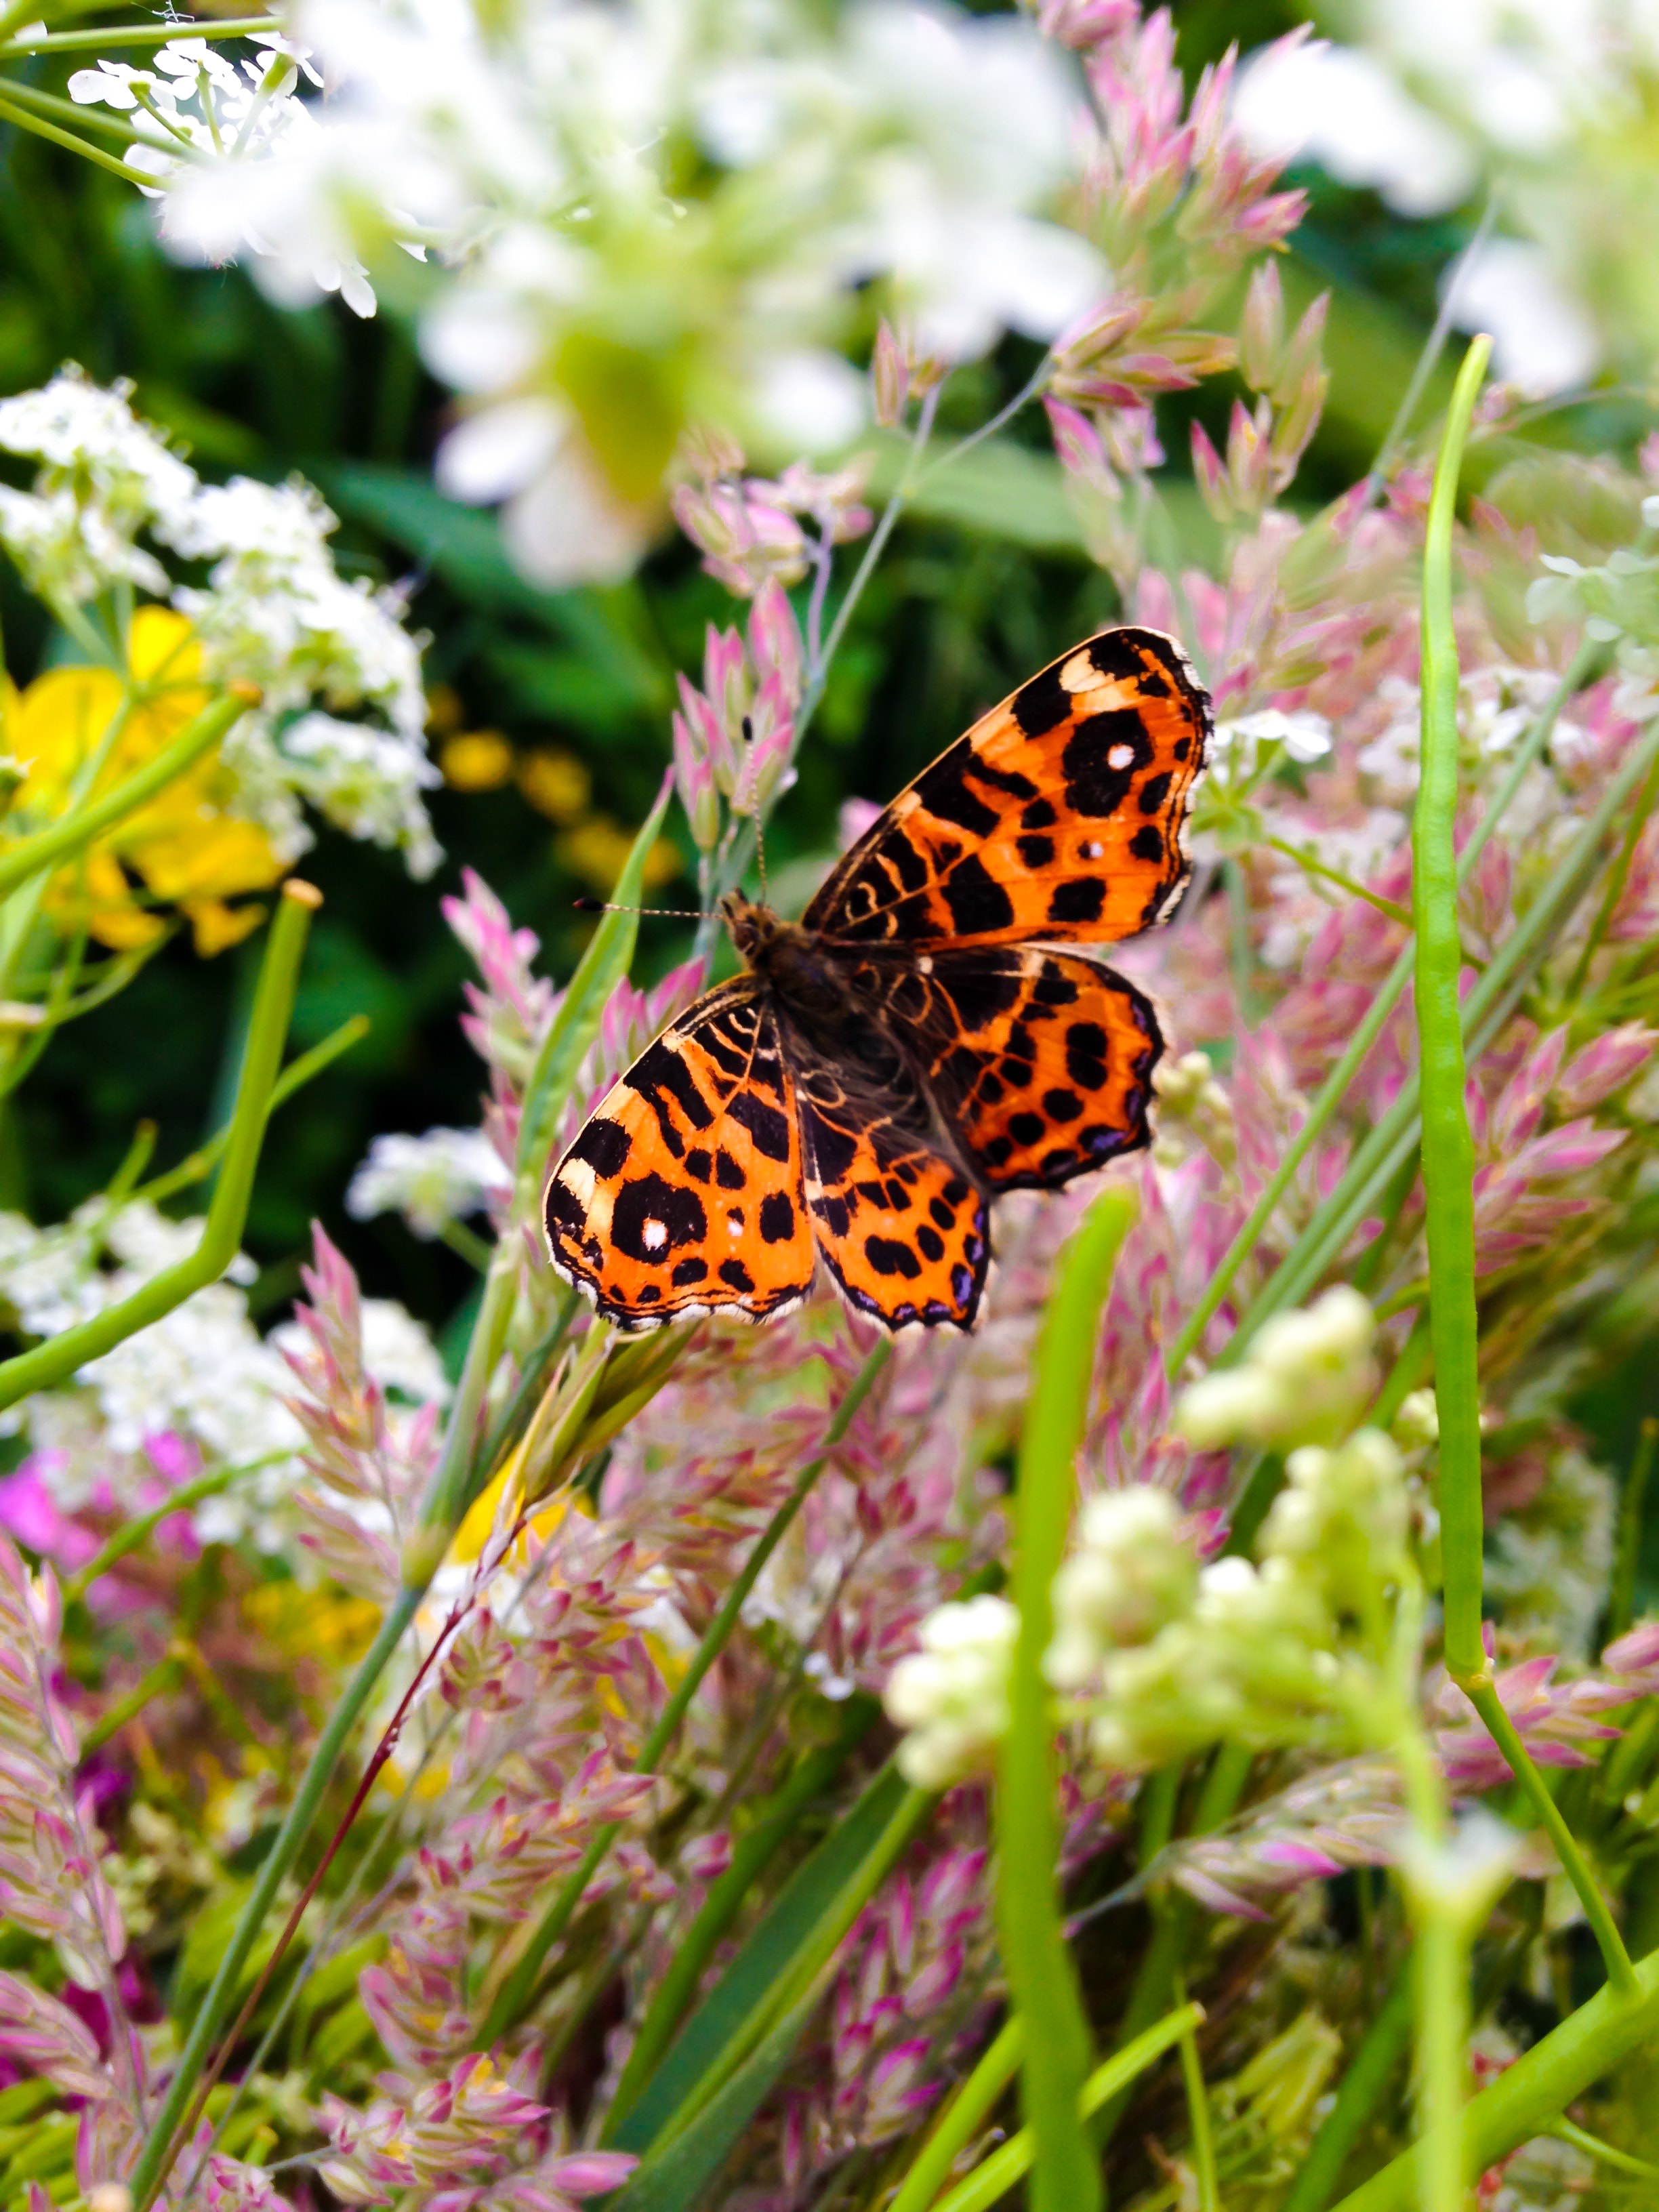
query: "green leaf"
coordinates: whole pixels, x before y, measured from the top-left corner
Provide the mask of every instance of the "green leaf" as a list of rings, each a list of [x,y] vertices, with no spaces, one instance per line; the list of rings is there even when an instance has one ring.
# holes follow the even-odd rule
[[[696,2106],[708,2081],[802,1959],[912,1793],[890,1765],[876,1778],[848,1815],[799,1867],[750,1936],[714,1989],[692,2014],[616,2135],[617,2148],[643,2153],[670,2131],[676,2115]],[[629,2197],[628,2212],[639,2212]]]
[[[638,2130],[647,2105],[659,2110],[658,2091],[672,2068],[684,2090],[649,2141],[640,2166],[611,2204],[611,2212],[690,2212],[712,2183],[779,2077],[833,1976],[841,1942],[935,1802],[887,1768],[847,1819],[801,1869],[690,2024],[622,2134],[623,2148],[640,2147]]]

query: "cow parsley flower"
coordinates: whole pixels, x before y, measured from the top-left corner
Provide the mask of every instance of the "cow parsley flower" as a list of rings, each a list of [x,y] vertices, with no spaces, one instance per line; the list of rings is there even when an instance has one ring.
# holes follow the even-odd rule
[[[428,1239],[437,1237],[450,1223],[478,1210],[510,1187],[510,1175],[496,1151],[482,1131],[434,1127],[422,1136],[391,1133],[376,1136],[351,1182],[346,1196],[347,1210],[359,1220],[393,1210],[401,1213],[416,1236]]]
[[[1015,1607],[1000,1597],[982,1593],[963,1603],[945,1605],[927,1616],[918,1631],[921,1650],[898,1661],[888,1678],[884,1700],[890,1717],[908,1732],[896,1756],[906,1779],[920,1789],[942,1789],[969,1774],[1006,1734],[1010,1723],[1009,1675],[1020,1621]]]

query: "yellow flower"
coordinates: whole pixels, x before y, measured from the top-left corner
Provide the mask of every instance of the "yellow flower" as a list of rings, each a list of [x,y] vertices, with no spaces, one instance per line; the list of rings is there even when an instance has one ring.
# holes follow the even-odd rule
[[[258,924],[264,910],[257,905],[230,906],[228,900],[276,885],[286,870],[263,830],[227,811],[228,780],[216,749],[52,878],[44,911],[65,936],[84,927],[99,943],[118,951],[152,943],[166,927],[155,907],[175,906],[191,921],[197,951],[206,957],[235,943]],[[103,744],[122,707],[123,686],[109,669],[76,666],[51,670],[21,692],[6,684],[0,750],[10,754],[23,771],[7,825],[24,834],[47,825],[64,813],[76,775]],[[148,762],[207,706],[211,695],[200,680],[200,651],[188,621],[169,610],[149,606],[135,615],[129,635],[130,669],[142,696],[115,738],[91,786],[94,794],[108,791]]]
[[[555,840],[554,850],[562,866],[599,894],[612,890],[632,849],[635,836],[607,815],[596,814],[562,833]],[[669,839],[659,837],[646,857],[641,885],[649,892],[678,878],[684,866],[678,849]]]
[[[514,759],[510,744],[498,732],[490,729],[459,733],[445,740],[440,756],[440,766],[447,783],[453,788],[468,793],[497,789],[511,778]]]
[[[529,754],[519,765],[518,779],[521,793],[531,804],[557,824],[567,825],[579,821],[586,810],[591,793],[591,776],[586,768],[573,754],[548,747]]]

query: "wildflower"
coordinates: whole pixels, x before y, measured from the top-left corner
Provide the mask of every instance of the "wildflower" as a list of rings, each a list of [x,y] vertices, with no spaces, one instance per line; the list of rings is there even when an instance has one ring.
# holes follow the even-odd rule
[[[221,748],[208,755],[52,880],[46,910],[66,933],[84,924],[98,942],[122,951],[149,944],[166,933],[158,906],[174,904],[190,919],[198,951],[207,956],[236,942],[263,919],[261,906],[230,904],[239,895],[271,888],[283,874],[287,860],[265,830],[238,812],[236,781]],[[8,702],[5,744],[26,769],[10,817],[19,827],[53,819],[67,807],[71,786],[124,711],[123,686],[113,671],[72,666],[48,671]],[[92,787],[94,794],[112,787],[154,757],[209,702],[200,642],[186,619],[161,608],[139,609],[130,629],[129,664],[134,681],[145,688],[122,724]]]
[[[1180,1508],[1168,1492],[1143,1486],[1099,1493],[1085,1501],[1079,1518],[1079,1541],[1055,1577],[1053,1594],[1056,1634],[1044,1661],[1045,1672],[1058,1688],[1077,1687],[1091,1678],[1111,1648],[1145,1643],[1169,1620],[1188,1610],[1195,1590],[1198,1566],[1190,1545],[1182,1539]]]
[[[422,1136],[384,1135],[376,1137],[347,1191],[346,1206],[356,1218],[367,1219],[384,1212],[400,1212],[416,1235],[427,1240],[439,1236],[448,1224],[478,1210],[511,1189],[511,1175],[482,1131],[433,1128]]]
[[[1358,1292],[1341,1285],[1327,1292],[1307,1311],[1273,1316],[1263,1324],[1243,1362],[1237,1368],[1215,1370],[1187,1388],[1174,1410],[1176,1431],[1200,1450],[1243,1440],[1280,1446],[1340,1432],[1363,1401],[1370,1380],[1370,1349],[1376,1328],[1370,1306]]]
[[[884,1698],[890,1717],[907,1732],[898,1754],[901,1769],[915,1787],[939,1790],[964,1778],[1000,1740],[1009,1725],[1009,1670],[1019,1616],[1006,1601],[983,1593],[961,1604],[941,1606],[920,1626],[921,1651],[900,1661],[889,1676]]]

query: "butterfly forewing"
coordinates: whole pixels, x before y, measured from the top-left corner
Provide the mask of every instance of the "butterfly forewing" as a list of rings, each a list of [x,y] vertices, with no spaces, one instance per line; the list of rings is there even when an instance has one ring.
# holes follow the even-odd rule
[[[805,1212],[800,1140],[792,1075],[781,1048],[776,1017],[755,979],[744,976],[706,994],[663,1034],[612,1088],[551,1173],[545,1193],[545,1224],[554,1263],[562,1275],[593,1298],[602,1316],[624,1329],[647,1328],[689,1314],[729,1311],[760,1320],[786,1310],[807,1293],[816,1264]]]
[[[1100,634],[1062,656],[990,712],[901,793],[837,866],[805,913],[804,926],[831,939],[914,945],[1119,941],[1167,917],[1188,878],[1185,825],[1192,791],[1206,764],[1212,726],[1207,699],[1176,645],[1158,631],[1125,627]]]

